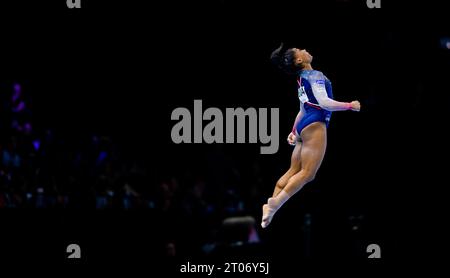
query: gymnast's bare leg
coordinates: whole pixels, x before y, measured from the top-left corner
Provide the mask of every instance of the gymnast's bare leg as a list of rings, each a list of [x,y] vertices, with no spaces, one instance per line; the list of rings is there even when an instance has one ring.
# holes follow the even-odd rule
[[[277,183],[273,195],[263,207],[263,216],[261,225],[264,229],[269,225],[275,213],[287,200],[301,189],[304,185],[313,180],[323,160],[326,150],[327,140],[326,125],[322,122],[314,122],[303,129],[300,135],[302,143],[298,142],[296,143],[291,160],[291,168],[280,179]],[[296,164],[293,167],[292,163]]]

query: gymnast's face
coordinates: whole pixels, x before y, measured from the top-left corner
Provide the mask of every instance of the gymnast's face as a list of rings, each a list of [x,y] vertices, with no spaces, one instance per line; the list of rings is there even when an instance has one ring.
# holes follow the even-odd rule
[[[310,64],[312,62],[313,56],[308,52],[304,49],[293,48],[295,59],[295,63],[298,65],[306,64]]]

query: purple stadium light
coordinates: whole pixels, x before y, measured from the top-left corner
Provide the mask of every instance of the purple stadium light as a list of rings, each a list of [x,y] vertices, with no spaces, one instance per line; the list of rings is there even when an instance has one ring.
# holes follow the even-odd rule
[[[34,140],[33,143],[33,145],[36,151],[38,151],[40,147],[40,140]]]

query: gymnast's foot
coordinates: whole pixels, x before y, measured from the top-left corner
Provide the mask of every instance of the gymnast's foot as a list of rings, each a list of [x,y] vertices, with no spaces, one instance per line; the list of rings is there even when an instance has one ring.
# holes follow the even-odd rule
[[[264,204],[263,207],[263,213],[262,220],[261,224],[262,228],[266,228],[271,222],[274,215],[276,211],[277,210],[273,208],[269,205],[270,201],[271,198],[269,198],[268,204]]]

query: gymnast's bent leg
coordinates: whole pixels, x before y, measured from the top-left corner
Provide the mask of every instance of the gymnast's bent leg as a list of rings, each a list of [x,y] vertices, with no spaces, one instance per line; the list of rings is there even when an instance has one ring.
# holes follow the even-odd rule
[[[325,123],[319,122],[314,122],[303,129],[301,133],[302,143],[303,141],[300,151],[300,170],[289,178],[285,186],[281,188],[276,196],[269,198],[267,203],[263,207],[263,216],[261,225],[264,229],[269,225],[275,213],[288,199],[296,193],[307,183],[313,180],[322,162],[325,152],[327,143],[326,128]],[[280,187],[283,185],[281,182]]]
[[[300,157],[302,144],[299,140],[297,142],[292,153],[290,167],[286,173],[277,181],[272,197],[276,197],[287,184],[290,178],[301,170],[301,155]]]

